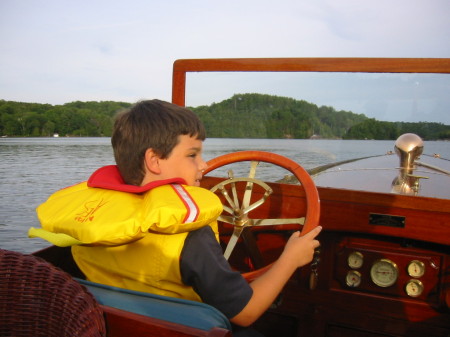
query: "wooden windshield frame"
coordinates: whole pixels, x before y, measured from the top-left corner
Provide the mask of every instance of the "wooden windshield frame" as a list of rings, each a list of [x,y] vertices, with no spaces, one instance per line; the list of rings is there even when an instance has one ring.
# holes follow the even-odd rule
[[[450,73],[450,58],[233,58],[225,59],[220,58],[216,59],[184,59],[176,60],[173,65],[172,94],[172,103],[185,107],[186,85],[186,73],[191,72],[351,72],[374,73]]]

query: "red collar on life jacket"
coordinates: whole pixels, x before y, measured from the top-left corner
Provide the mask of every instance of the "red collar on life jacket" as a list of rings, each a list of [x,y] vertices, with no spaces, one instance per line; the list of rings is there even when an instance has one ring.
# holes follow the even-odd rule
[[[119,191],[133,193],[142,193],[159,186],[176,183],[181,184],[186,184],[185,180],[181,178],[174,178],[154,181],[142,186],[138,186],[126,184],[123,179],[116,165],[109,165],[100,168],[93,173],[87,181],[87,185],[90,187],[102,188],[106,189]]]

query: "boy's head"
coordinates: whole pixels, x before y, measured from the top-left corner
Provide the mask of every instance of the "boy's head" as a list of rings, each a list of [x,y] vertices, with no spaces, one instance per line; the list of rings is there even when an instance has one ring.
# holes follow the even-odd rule
[[[138,186],[142,184],[146,173],[146,166],[145,162],[148,150],[161,159],[167,159],[176,145],[180,142],[180,136],[184,135],[190,137],[203,141],[206,136],[204,127],[197,115],[188,109],[166,102],[158,100],[148,100],[139,102],[129,109],[123,112],[119,113],[115,120],[111,142],[113,147],[115,160],[120,172],[126,183]]]

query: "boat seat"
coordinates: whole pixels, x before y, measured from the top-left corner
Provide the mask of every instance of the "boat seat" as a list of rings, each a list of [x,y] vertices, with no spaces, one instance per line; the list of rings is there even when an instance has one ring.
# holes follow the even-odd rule
[[[121,288],[96,283],[80,279],[76,279],[92,293],[100,304],[146,316],[199,329],[208,331],[216,327],[231,330],[231,324],[224,314],[215,308],[207,304],[188,300],[129,290]]]
[[[103,312],[95,299],[84,286],[75,281],[70,275],[39,257],[6,250],[0,249],[0,336],[69,337],[87,337],[106,336],[106,330]]]

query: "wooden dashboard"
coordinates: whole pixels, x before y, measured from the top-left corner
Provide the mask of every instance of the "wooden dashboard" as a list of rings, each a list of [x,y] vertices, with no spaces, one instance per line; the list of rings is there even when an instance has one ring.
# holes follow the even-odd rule
[[[423,198],[376,193],[318,188],[321,206],[320,225],[324,228],[320,236],[321,247],[317,286],[312,290],[310,286],[311,266],[306,266],[299,270],[285,288],[280,299],[274,306],[257,324],[269,335],[278,336],[275,327],[283,327],[283,336],[347,336],[368,337],[391,336],[448,336],[450,328],[450,252],[448,243],[450,236],[450,200]],[[304,211],[303,201],[304,193],[299,185],[270,184],[275,193],[251,215],[256,218],[272,218],[278,208],[283,209],[281,216],[286,218],[295,216]],[[276,227],[268,229],[258,228],[254,234],[261,253],[267,262],[273,261],[281,251],[286,238],[292,229],[286,227],[278,233]],[[219,178],[205,177],[201,184],[208,189],[218,183]],[[230,257],[230,262],[242,269],[244,263],[239,260],[239,253],[246,249],[245,248]],[[255,200],[259,197],[255,189]]]

